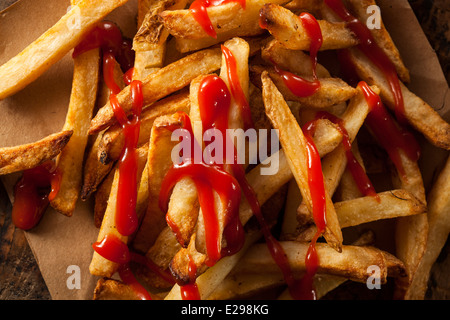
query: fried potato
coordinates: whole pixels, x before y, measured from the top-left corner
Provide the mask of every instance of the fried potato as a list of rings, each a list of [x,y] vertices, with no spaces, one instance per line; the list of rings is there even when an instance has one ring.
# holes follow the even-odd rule
[[[194,53],[175,62],[151,74],[142,81],[142,90],[144,98],[144,106],[149,106],[156,101],[166,96],[187,86],[193,79],[199,75],[215,71],[220,68],[221,62],[221,54],[220,49],[205,49],[205,50]],[[100,109],[91,122],[89,130],[89,134],[97,133],[115,123],[114,113],[109,103]],[[131,88],[128,86],[117,95],[118,101],[126,113],[130,112],[132,103],[131,96]]]
[[[133,49],[135,52],[135,62],[133,74],[133,79],[143,79],[151,73],[155,71],[159,68],[163,67],[166,50],[166,41],[169,35],[167,30],[158,18],[158,14],[164,10],[173,9],[183,9],[188,0],[166,0],[164,1],[155,1],[147,2],[138,6],[138,24],[139,28],[133,39]]]
[[[208,7],[206,10],[219,40],[220,35],[224,34],[236,36],[240,37],[245,36],[252,36],[260,34],[263,32],[258,23],[260,8],[264,5],[265,1],[261,0],[247,0],[245,9],[237,2],[231,2],[220,5]],[[160,17],[164,25],[173,36],[177,38],[192,39],[198,39],[210,37],[203,29],[199,23],[195,19],[190,10],[171,10],[160,13]],[[273,3],[282,4],[288,2],[285,0],[274,0]]]
[[[357,282],[366,282],[371,275],[367,267],[375,265],[380,267],[380,279],[381,283],[386,283],[387,276],[396,277],[403,275],[404,271],[403,263],[388,253],[376,248],[367,246],[343,245],[342,252],[338,252],[325,243],[317,243],[316,248],[319,260],[318,271],[319,274],[323,273],[337,276],[341,276]],[[278,267],[271,257],[266,244],[254,244],[247,252],[236,268],[236,272],[244,273],[248,272],[251,273],[257,270],[264,270],[268,272],[280,273]],[[309,244],[300,242],[290,241],[279,242],[287,256],[292,270],[298,274],[305,272],[305,258]]]
[[[100,278],[97,282],[94,292],[93,300],[140,300],[140,297],[132,287],[123,283],[123,282],[112,279],[106,278]]]
[[[97,95],[98,81],[100,70],[100,49],[94,49],[81,54],[74,59],[74,73],[73,77],[71,97],[64,125],[62,130],[72,130],[73,133],[70,140],[57,157],[57,167],[61,175],[60,187],[58,193],[55,198],[50,201],[50,205],[59,212],[67,216],[71,216],[73,212],[81,191],[84,153],[88,140],[88,130],[94,109]]]
[[[428,221],[428,233],[426,250],[416,271],[408,290],[405,295],[405,299],[416,300],[425,298],[425,294],[428,287],[428,281],[431,269],[438,257],[447,240],[450,229],[450,215],[449,211],[450,195],[450,161],[448,157],[445,165],[434,184],[428,196],[428,211],[427,215]]]
[[[284,7],[294,12],[302,11],[303,12],[308,12],[314,15],[315,16],[320,14],[320,11],[322,3],[321,1],[313,0],[293,0],[284,5]]]
[[[273,82],[286,100],[291,101],[296,101],[301,102],[302,106],[314,108],[328,108],[346,101],[355,95],[357,91],[342,80],[338,78],[323,78],[319,79],[320,83],[320,87],[313,95],[305,97],[300,97],[291,92],[287,85],[285,83],[282,76],[277,73],[273,67],[266,67],[254,65],[250,67],[251,73],[251,79],[254,85],[261,87],[261,75],[263,72],[267,72]],[[307,80],[312,80],[312,77],[303,77]]]
[[[119,182],[119,171],[117,168],[114,172],[114,178],[112,184],[107,206],[103,217],[102,222],[98,235],[97,241],[102,241],[107,234],[111,234],[115,236],[124,243],[128,243],[130,237],[121,235],[117,229],[115,221],[116,211],[117,194]],[[116,272],[119,265],[116,263],[106,259],[96,252],[94,251],[92,259],[89,268],[90,273],[93,275],[105,277],[111,277]],[[141,181],[141,176],[146,164],[147,160],[148,144],[136,150],[138,162],[137,171],[137,181]],[[136,211],[139,212],[139,200],[136,203]],[[138,192],[138,198],[139,196],[139,190]]]
[[[273,3],[267,3],[260,9],[260,18],[264,26],[280,44],[289,49],[296,50],[302,50],[309,51],[311,41],[300,20],[293,12],[278,5]],[[345,23],[334,23],[323,20],[318,20],[323,38],[323,42],[320,50],[328,50],[348,48],[357,45],[358,41],[353,33],[347,28]]]
[[[21,52],[0,67],[0,75],[3,80],[0,86],[0,99],[3,99],[19,91],[35,80],[51,66],[58,61],[81,41],[89,29],[113,10],[127,2],[126,0],[89,1],[85,0],[72,7],[60,20]],[[71,21],[77,21],[77,27],[74,27]]]
[[[37,166],[48,160],[50,160],[57,156],[69,141],[73,133],[73,130],[67,130],[52,134],[38,141],[17,146],[0,148],[0,175],[26,170]]]
[[[286,48],[276,40],[272,40],[264,46],[261,51],[261,57],[269,63],[274,63],[284,70],[291,72],[300,76],[313,76],[311,57],[302,50],[292,50]],[[321,64],[317,64],[316,71],[318,78],[331,78],[330,72]]]
[[[271,80],[267,72],[263,72],[262,76],[263,88],[263,96],[266,108],[266,113],[271,120],[275,129],[279,129],[279,136],[281,144],[286,153],[289,165],[301,191],[304,200],[308,207],[312,211],[312,205],[311,192],[308,182],[307,154],[306,143],[303,133],[296,120],[292,114],[283,97]],[[324,237],[331,246],[339,252],[342,246],[342,234],[333,204],[327,191],[325,191],[326,209],[326,225],[324,233]]]
[[[177,142],[171,140],[172,132],[166,127],[175,126],[182,126],[181,119],[178,114],[157,117],[152,128],[150,139],[147,164],[148,168],[148,176],[149,192],[148,197],[153,200],[149,202],[147,209],[132,244],[133,248],[138,251],[145,253],[154,243],[161,232],[167,224],[165,219],[166,213],[160,209],[158,201],[154,200],[159,198],[159,194],[162,182],[167,172],[173,164],[172,159],[172,151]]]
[[[154,103],[151,108],[144,109],[140,117],[140,128],[138,146],[140,146],[148,142],[149,140],[153,124],[157,117],[174,113],[178,111],[189,112],[189,97],[188,92],[184,91],[170,96]],[[121,126],[118,124],[114,124],[103,132],[98,148],[98,161],[105,165],[118,159],[122,150],[124,143],[124,135]]]

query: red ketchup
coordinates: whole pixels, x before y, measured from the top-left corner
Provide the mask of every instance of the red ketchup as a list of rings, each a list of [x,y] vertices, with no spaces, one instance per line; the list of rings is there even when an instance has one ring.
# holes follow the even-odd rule
[[[232,2],[238,2],[244,10],[246,7],[246,0],[196,0],[191,4],[189,9],[194,18],[200,25],[205,32],[210,36],[217,39],[217,33],[213,27],[210,19],[207,12],[207,8],[224,4]]]
[[[339,130],[343,137],[342,141],[346,156],[347,160],[347,166],[349,169],[358,188],[362,195],[367,196],[373,196],[379,200],[379,197],[374,188],[364,169],[356,159],[352,151],[352,144],[350,138],[346,129],[341,119],[325,111],[319,111],[316,115],[316,119],[327,119],[337,125]]]
[[[400,83],[395,67],[389,58],[377,44],[370,31],[365,24],[360,21],[350,13],[341,0],[326,0],[323,2],[343,20],[347,23],[348,28],[356,35],[359,41],[358,47],[383,73],[389,82],[391,90],[394,96],[395,104],[395,114],[398,121],[403,125],[407,123],[405,116],[404,101]]]
[[[309,51],[312,64],[313,80],[311,81],[305,79],[290,72],[283,70],[275,65],[275,70],[282,78],[284,83],[293,94],[299,97],[307,97],[316,93],[320,88],[320,82],[317,77],[317,55],[322,45],[323,41],[322,33],[319,24],[315,18],[315,17],[308,13],[301,13],[299,16],[302,25],[310,39],[310,47]],[[260,24],[263,28],[265,23],[260,21]]]
[[[199,300],[201,299],[199,291],[197,285],[195,281],[196,281],[197,268],[190,255],[189,256],[189,263],[188,267],[189,279],[189,283],[182,286],[181,287],[181,294],[182,300]]]
[[[412,133],[403,128],[398,125],[393,118],[387,111],[382,102],[380,97],[368,86],[368,84],[362,81],[357,85],[363,92],[370,109],[370,112],[366,119],[366,124],[374,135],[377,140],[386,151],[399,172],[406,179],[405,170],[402,164],[401,157],[399,151],[403,151],[411,160],[416,161],[420,158],[420,148]]]
[[[14,202],[12,210],[12,220],[15,226],[24,230],[28,230],[34,227],[38,224],[50,202],[58,194],[61,177],[53,161],[47,161],[41,165],[24,171],[22,177],[16,184],[14,190]]]

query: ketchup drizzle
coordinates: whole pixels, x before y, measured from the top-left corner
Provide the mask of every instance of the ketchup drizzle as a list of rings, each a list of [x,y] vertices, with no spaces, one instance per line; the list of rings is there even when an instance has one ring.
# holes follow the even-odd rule
[[[217,34],[212,24],[207,12],[207,8],[212,6],[216,6],[232,2],[238,2],[245,11],[246,5],[246,0],[195,0],[190,6],[189,10],[192,15],[196,21],[200,24],[202,28],[210,37],[217,38]]]
[[[348,28],[356,35],[359,40],[359,44],[357,47],[383,72],[389,83],[395,102],[395,114],[397,119],[401,124],[405,125],[407,122],[405,115],[405,110],[404,101],[399,79],[395,67],[389,58],[378,45],[366,25],[353,16],[345,6],[341,0],[324,0],[324,3],[332,10],[343,20],[347,23]]]
[[[361,81],[358,86],[362,91],[371,110],[366,119],[366,124],[375,136],[377,140],[387,152],[390,158],[401,175],[406,179],[405,169],[402,164],[401,157],[399,151],[403,150],[408,157],[413,161],[417,161],[420,156],[420,148],[412,133],[397,124],[391,115],[387,111],[382,102],[380,97],[370,88],[366,82]]]
[[[319,90],[321,85],[317,75],[317,55],[323,43],[323,38],[319,23],[317,21],[314,16],[308,13],[301,13],[299,16],[302,25],[310,39],[310,49],[309,49],[312,66],[313,80],[311,81],[307,80],[288,71],[283,70],[276,65],[274,66],[275,72],[279,74],[282,78],[284,83],[293,94],[299,97],[308,97],[314,94]],[[265,28],[265,22],[260,19],[260,26]]]
[[[55,198],[59,190],[61,175],[53,161],[48,161],[38,166],[24,171],[22,177],[16,184],[14,188],[14,202],[12,210],[12,220],[15,226],[23,230],[29,230],[37,225],[42,217],[51,200]]]
[[[316,119],[327,119],[338,126],[338,129],[342,135],[343,139],[342,141],[346,156],[347,160],[347,166],[349,169],[358,188],[362,195],[367,196],[372,196],[379,200],[379,196],[376,192],[372,184],[365,171],[361,165],[357,160],[354,155],[352,151],[352,144],[348,133],[341,119],[325,111],[319,111],[316,115]]]

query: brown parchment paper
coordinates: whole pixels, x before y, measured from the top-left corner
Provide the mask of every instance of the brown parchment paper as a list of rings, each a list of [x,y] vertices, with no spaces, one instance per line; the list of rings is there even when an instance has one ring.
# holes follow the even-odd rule
[[[74,299],[92,299],[97,277],[91,276],[88,269],[93,251],[91,245],[96,241],[98,230],[94,227],[92,209],[92,203],[79,201],[73,216],[69,218],[60,214],[49,208],[38,226],[30,231],[26,232],[26,236],[53,299],[57,300]],[[38,79],[20,92],[0,102],[0,147],[11,146],[35,141],[61,129],[64,123],[71,90],[73,64],[70,51],[66,57],[54,65]],[[450,98],[448,94],[448,86],[438,60],[427,40],[414,14],[406,0],[378,0],[385,24],[398,47],[407,66],[411,73],[411,82],[408,87],[433,107],[449,122],[450,116]],[[52,0],[45,1],[33,0],[22,0],[0,14],[0,64],[4,63],[18,53],[55,23],[67,11],[70,1]],[[127,4],[111,13],[107,18],[117,22],[126,36],[132,37],[136,30],[137,0],[130,0]],[[426,187],[430,185],[433,176],[447,154],[445,150],[439,150],[424,142],[421,161]],[[82,287],[73,289],[68,289],[67,282],[72,273],[68,267],[79,266]],[[1,177],[11,199],[13,201],[12,188],[20,174],[12,174]]]

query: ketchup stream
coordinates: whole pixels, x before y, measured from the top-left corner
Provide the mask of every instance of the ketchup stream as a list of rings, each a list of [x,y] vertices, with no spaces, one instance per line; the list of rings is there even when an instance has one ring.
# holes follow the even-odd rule
[[[395,67],[389,58],[377,44],[370,31],[365,24],[360,21],[350,13],[341,0],[324,0],[324,3],[332,10],[343,20],[347,23],[347,27],[356,35],[359,40],[358,48],[383,72],[388,81],[395,100],[395,114],[397,119],[401,124],[405,125],[407,122],[405,115],[405,110],[404,101],[399,79]]]

